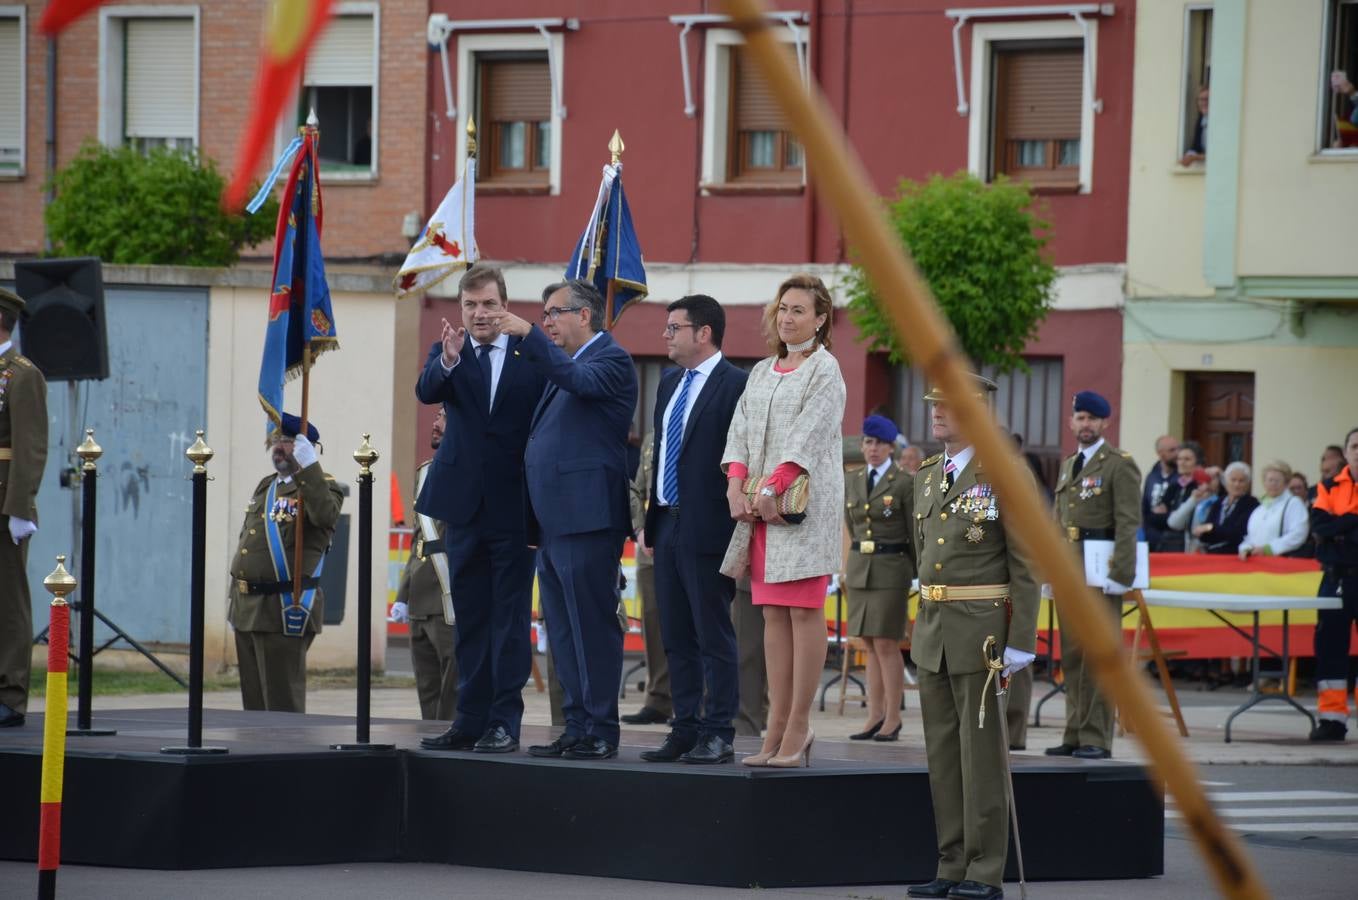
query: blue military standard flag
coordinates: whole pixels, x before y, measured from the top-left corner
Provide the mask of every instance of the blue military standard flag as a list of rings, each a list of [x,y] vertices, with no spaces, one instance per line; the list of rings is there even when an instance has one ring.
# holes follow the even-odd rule
[[[276,236],[273,277],[258,388],[259,399],[271,422],[270,430],[280,422],[285,382],[305,371],[318,354],[338,347],[330,295],[326,279],[320,239],[324,222],[318,174],[317,149],[318,137],[314,127],[305,128],[281,200]]]
[[[604,166],[599,195],[586,227],[575,247],[565,274],[567,279],[580,279],[593,283],[606,298],[605,328],[611,328],[627,306],[646,297],[648,291],[641,250],[623,188],[621,162]]]

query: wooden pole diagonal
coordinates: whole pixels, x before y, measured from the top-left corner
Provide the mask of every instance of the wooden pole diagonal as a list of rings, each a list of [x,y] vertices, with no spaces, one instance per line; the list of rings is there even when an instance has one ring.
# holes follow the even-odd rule
[[[808,170],[840,217],[846,233],[867,270],[904,346],[946,395],[1015,520],[1026,523],[1019,540],[1052,585],[1062,622],[1084,644],[1086,660],[1102,689],[1121,706],[1171,793],[1223,895],[1233,898],[1263,898],[1269,895],[1235,837],[1224,827],[1210,805],[1193,766],[1156,711],[1149,688],[1123,651],[1119,634],[1097,606],[1103,602],[1084,584],[1084,574],[1011,447],[973,391],[965,356],[909,256],[887,224],[882,207],[861,164],[821,93],[806,90],[796,69],[769,28],[762,0],[726,0],[726,7],[787,120],[805,147]]]

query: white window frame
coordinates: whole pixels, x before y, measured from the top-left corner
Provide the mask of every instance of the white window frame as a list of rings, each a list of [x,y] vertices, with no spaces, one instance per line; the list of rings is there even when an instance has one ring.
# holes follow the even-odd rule
[[[729,132],[732,48],[745,45],[744,38],[738,30],[725,28],[709,28],[705,34],[702,116],[703,125],[701,183],[704,196],[710,187],[718,188],[730,185],[743,186],[741,182],[732,182],[727,168],[731,136]],[[810,35],[803,35],[802,40],[789,28],[777,28],[770,31],[776,40],[796,47],[810,59]],[[803,155],[801,187],[806,185],[806,163]],[[784,189],[796,189],[789,182]],[[776,189],[780,186],[770,185],[764,189]]]
[[[0,18],[17,18],[19,31],[19,77],[20,97],[19,106],[21,127],[20,131],[18,168],[11,172],[0,172],[0,180],[15,180],[26,176],[27,116],[27,8],[23,5],[0,5]]]
[[[563,31],[552,31],[545,35],[538,32],[480,33],[463,32],[452,35],[457,42],[456,123],[453,140],[456,146],[456,171],[459,178],[464,170],[467,157],[465,136],[468,117],[475,114],[477,85],[477,54],[493,52],[516,52],[547,53],[549,69],[554,63],[555,69],[551,74],[564,86],[564,48]],[[564,105],[553,100],[552,104],[548,183],[548,193],[553,196],[560,195],[564,113]],[[477,122],[477,146],[482,144],[481,133],[486,124]],[[561,89],[553,85],[553,91]]]
[[[102,6],[99,11],[98,88],[98,138],[103,145],[117,148],[123,145],[123,125],[125,105],[123,64],[126,35],[123,21],[136,18],[157,18],[161,19],[184,18],[192,19],[194,35],[193,98],[193,130],[192,139],[195,150],[201,150],[201,23],[200,8],[196,5],[129,5],[125,6]]]
[[[1342,4],[1325,0],[1323,17],[1319,63],[1315,143],[1316,148],[1315,155],[1319,157],[1328,157],[1335,160],[1358,160],[1358,147],[1338,148],[1331,147],[1326,143],[1329,127],[1327,112],[1333,114],[1329,101],[1329,78],[1332,67],[1329,54],[1334,33],[1336,16],[1331,15],[1331,10],[1337,11]]]
[[[1180,91],[1180,109],[1177,141],[1174,159],[1176,163],[1184,154],[1187,141],[1190,136],[1188,123],[1190,110],[1187,105],[1196,103],[1197,87],[1190,84],[1190,67],[1192,52],[1191,42],[1193,37],[1192,23],[1194,14],[1204,12],[1213,13],[1214,3],[1190,3],[1184,7]]]
[[[994,44],[1017,41],[1078,39],[1082,41],[1084,72],[1097,72],[1097,21],[1087,20],[1082,24],[1071,18],[997,23],[980,21],[972,26],[968,135],[968,171],[982,180],[989,180],[988,164],[993,136],[992,81],[994,58]],[[1082,83],[1079,183],[1078,194],[1091,193],[1094,150],[1095,99],[1091,94],[1091,78],[1085,77]]]

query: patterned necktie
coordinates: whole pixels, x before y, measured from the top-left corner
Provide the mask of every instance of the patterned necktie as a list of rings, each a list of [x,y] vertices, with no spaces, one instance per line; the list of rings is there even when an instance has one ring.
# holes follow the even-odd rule
[[[684,420],[691,385],[697,371],[690,368],[685,374],[667,423],[664,437],[665,461],[663,476],[664,499],[670,505],[678,505],[678,460],[684,432]]]
[[[877,474],[875,469],[869,468],[867,476],[867,493],[870,498],[877,480]]]
[[[952,459],[945,460],[944,475],[944,492],[946,494],[950,490],[954,483],[955,479],[956,465]]]
[[[1083,451],[1078,452],[1073,464],[1072,471],[1072,478],[1076,477],[1081,472],[1085,462],[1085,456]]]
[[[485,389],[488,400],[488,410],[492,403],[492,365],[491,352],[495,346],[491,344],[479,344],[477,348],[477,356],[482,383]]]

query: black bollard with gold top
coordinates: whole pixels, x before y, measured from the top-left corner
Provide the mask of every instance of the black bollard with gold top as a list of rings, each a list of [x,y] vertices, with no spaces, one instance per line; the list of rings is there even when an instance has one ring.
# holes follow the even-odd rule
[[[93,429],[86,429],[85,440],[75,449],[82,462],[80,473],[82,484],[81,552],[80,556],[81,574],[78,602],[72,607],[80,616],[79,626],[77,726],[66,731],[69,736],[106,736],[116,734],[116,730],[92,727],[92,682],[95,611],[96,505],[97,472],[96,461],[103,455],[103,450],[94,440]]]

